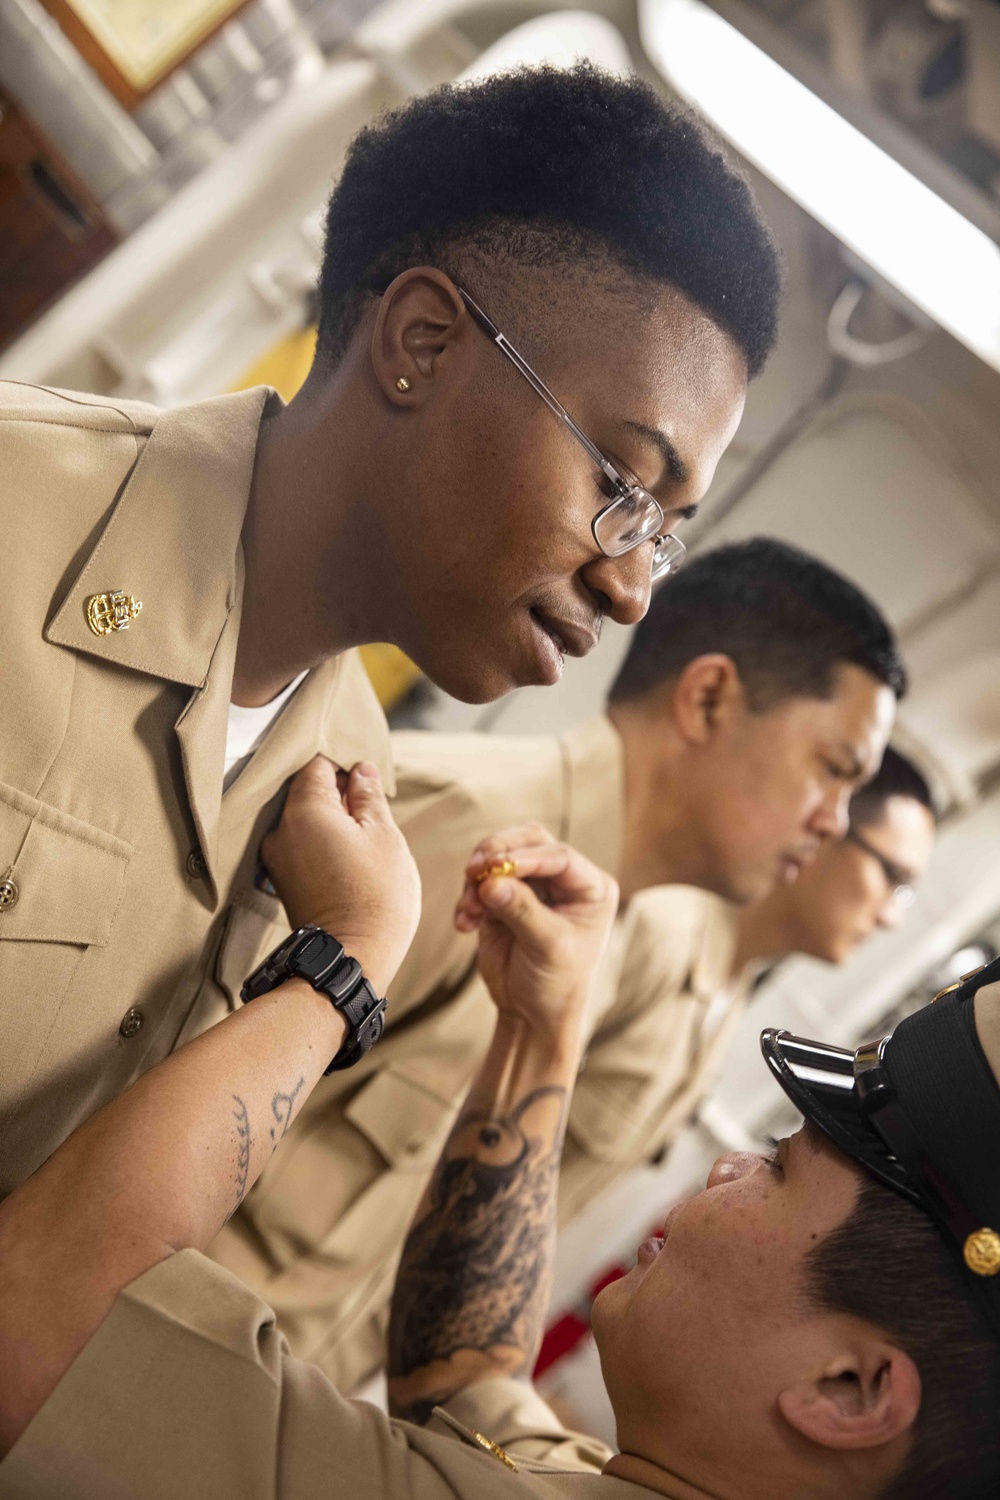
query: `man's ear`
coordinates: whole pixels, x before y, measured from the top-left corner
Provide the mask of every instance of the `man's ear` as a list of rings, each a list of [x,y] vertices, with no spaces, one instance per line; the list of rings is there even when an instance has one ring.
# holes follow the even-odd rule
[[[695,745],[705,744],[714,737],[738,714],[746,711],[746,697],[736,664],[729,656],[721,653],[699,655],[688,663],[676,680],[672,696],[673,717],[679,733],[687,743]]]
[[[821,1447],[846,1450],[870,1449],[886,1445],[912,1429],[921,1405],[921,1381],[915,1362],[902,1350],[882,1340],[873,1340],[870,1346],[847,1353],[830,1363],[817,1378],[791,1386],[778,1396],[779,1409],[787,1422],[804,1437]]]
[[[453,283],[447,275],[433,267],[409,268],[395,278],[381,298],[372,335],[371,356],[375,378],[393,405],[417,406],[428,389],[440,360],[469,327],[469,317]]]

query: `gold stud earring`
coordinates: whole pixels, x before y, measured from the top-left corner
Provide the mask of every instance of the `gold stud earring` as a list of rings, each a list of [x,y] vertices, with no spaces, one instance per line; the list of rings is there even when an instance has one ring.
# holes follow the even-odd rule
[[[412,382],[405,376],[401,376],[395,381],[396,388],[399,392],[404,393],[410,391]]]

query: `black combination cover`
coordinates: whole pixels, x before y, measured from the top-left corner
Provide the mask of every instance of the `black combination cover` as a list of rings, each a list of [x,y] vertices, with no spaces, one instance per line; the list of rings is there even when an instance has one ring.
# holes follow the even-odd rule
[[[304,978],[344,1016],[348,1030],[341,1048],[325,1070],[326,1074],[353,1066],[375,1045],[383,1031],[387,1000],[378,997],[364,976],[359,961],[348,955],[338,940],[319,927],[306,925],[296,930],[253,971],[242,987],[241,998],[245,1003],[270,991],[291,978]]]
[[[892,1033],[851,1052],[772,1028],[761,1033],[762,1052],[773,1074],[800,1112],[872,1175],[927,1213],[953,1252],[994,1333],[1000,1339],[1000,1078],[984,1052],[982,1037],[1000,1038],[1000,960],[996,960],[946,989],[934,1001],[903,1020]]]

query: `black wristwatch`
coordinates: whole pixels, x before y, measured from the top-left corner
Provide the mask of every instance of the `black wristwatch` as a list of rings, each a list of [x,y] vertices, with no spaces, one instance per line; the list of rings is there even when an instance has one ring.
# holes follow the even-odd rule
[[[382,1034],[387,1001],[378,997],[364,976],[359,962],[346,954],[343,946],[327,932],[317,926],[303,926],[295,931],[252,972],[242,987],[241,998],[244,1003],[265,994],[292,977],[306,979],[319,993],[326,996],[347,1022],[347,1034],[338,1052],[325,1070],[326,1074],[353,1066],[373,1047]]]

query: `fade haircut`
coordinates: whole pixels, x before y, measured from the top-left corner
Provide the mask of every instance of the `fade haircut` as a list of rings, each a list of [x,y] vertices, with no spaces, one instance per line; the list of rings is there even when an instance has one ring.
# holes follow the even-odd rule
[[[319,356],[334,363],[346,348],[370,296],[379,294],[408,267],[430,264],[455,277],[469,253],[538,268],[605,267],[647,284],[675,286],[726,332],[743,353],[751,377],[760,369],[775,339],[781,276],[777,251],[746,181],[688,111],[664,103],[650,87],[634,78],[621,79],[584,64],[571,69],[523,68],[468,84],[445,86],[413,100],[364,129],[354,140],[329,205],[319,292]]]
[[[857,829],[880,822],[885,812],[886,803],[893,797],[909,798],[924,806],[936,820],[936,811],[931,790],[927,780],[914,763],[890,745],[885,751],[881,765],[875,777],[856,793],[851,801],[849,813],[851,825]]]
[[[876,605],[849,580],[813,556],[776,539],[756,538],[702,553],[654,593],[648,613],[635,629],[630,647],[609,695],[611,703],[638,700],[678,676],[694,658],[719,652],[731,658],[738,670],[752,711],[763,711],[790,697],[830,698],[835,689],[836,669],[843,664],[857,665],[902,698],[907,681],[893,632]]]
[[[881,1500],[994,1500],[1000,1493],[1000,1344],[973,1300],[955,1260],[928,1215],[884,1185],[864,1175],[852,1215],[808,1253],[805,1265],[806,1291],[820,1308],[873,1323],[912,1358],[920,1374],[922,1394],[911,1450],[900,1474],[882,1495]]]

